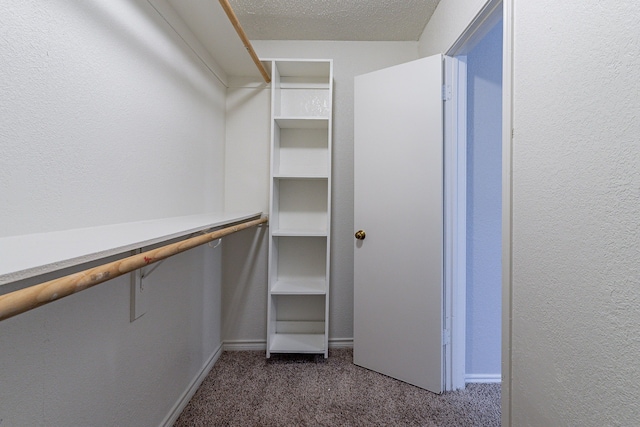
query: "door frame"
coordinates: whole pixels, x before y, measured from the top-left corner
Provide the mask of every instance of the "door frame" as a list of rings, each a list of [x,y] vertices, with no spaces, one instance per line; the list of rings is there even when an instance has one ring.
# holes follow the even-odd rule
[[[456,208],[456,216],[445,216],[450,222],[444,226],[448,234],[445,243],[445,272],[447,284],[445,292],[451,297],[447,319],[451,328],[451,348],[446,360],[450,363],[450,371],[447,378],[453,389],[464,387],[465,360],[466,298],[466,69],[465,56],[501,17],[503,21],[502,93],[502,323],[502,372],[501,399],[502,425],[511,426],[512,340],[512,197],[513,107],[513,32],[514,0],[488,0],[471,22],[444,55],[457,58],[452,69],[452,97],[454,101],[445,114],[449,114],[445,127],[445,139],[454,149],[455,158],[449,158],[447,164],[454,173],[445,176],[445,193],[450,203],[445,202],[446,209]]]
[[[450,332],[450,345],[445,345],[445,390],[465,389],[466,341],[466,162],[466,63],[462,57],[444,56],[444,83],[449,94],[445,95],[444,112],[445,123],[444,128],[444,291],[444,328]]]

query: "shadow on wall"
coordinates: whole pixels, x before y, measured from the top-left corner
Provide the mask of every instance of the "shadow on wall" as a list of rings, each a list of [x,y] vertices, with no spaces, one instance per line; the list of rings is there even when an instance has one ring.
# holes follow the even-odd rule
[[[223,273],[222,298],[222,339],[224,343],[254,345],[266,342],[266,334],[268,270],[268,230],[266,225],[255,229],[246,230],[227,237],[223,243],[222,259]],[[261,337],[258,341],[255,337]]]

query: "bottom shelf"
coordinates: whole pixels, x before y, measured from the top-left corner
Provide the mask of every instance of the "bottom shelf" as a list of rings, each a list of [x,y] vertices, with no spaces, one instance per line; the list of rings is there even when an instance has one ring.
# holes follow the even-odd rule
[[[325,353],[325,334],[297,334],[277,333],[271,336],[270,352],[277,353]]]

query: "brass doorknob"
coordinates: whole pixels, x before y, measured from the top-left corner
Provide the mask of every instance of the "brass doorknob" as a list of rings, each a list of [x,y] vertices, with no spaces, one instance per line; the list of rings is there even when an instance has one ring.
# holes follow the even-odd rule
[[[366,236],[366,234],[364,230],[358,230],[355,234],[355,238],[359,240],[364,240]]]

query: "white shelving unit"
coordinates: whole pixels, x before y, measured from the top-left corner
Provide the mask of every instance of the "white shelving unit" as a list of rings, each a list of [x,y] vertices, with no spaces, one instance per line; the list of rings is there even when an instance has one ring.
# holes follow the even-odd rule
[[[328,357],[328,330],[331,203],[331,145],[333,77],[332,60],[317,60],[277,59],[266,61],[272,75],[271,134],[271,173],[268,307],[267,358],[273,353],[320,353]]]

